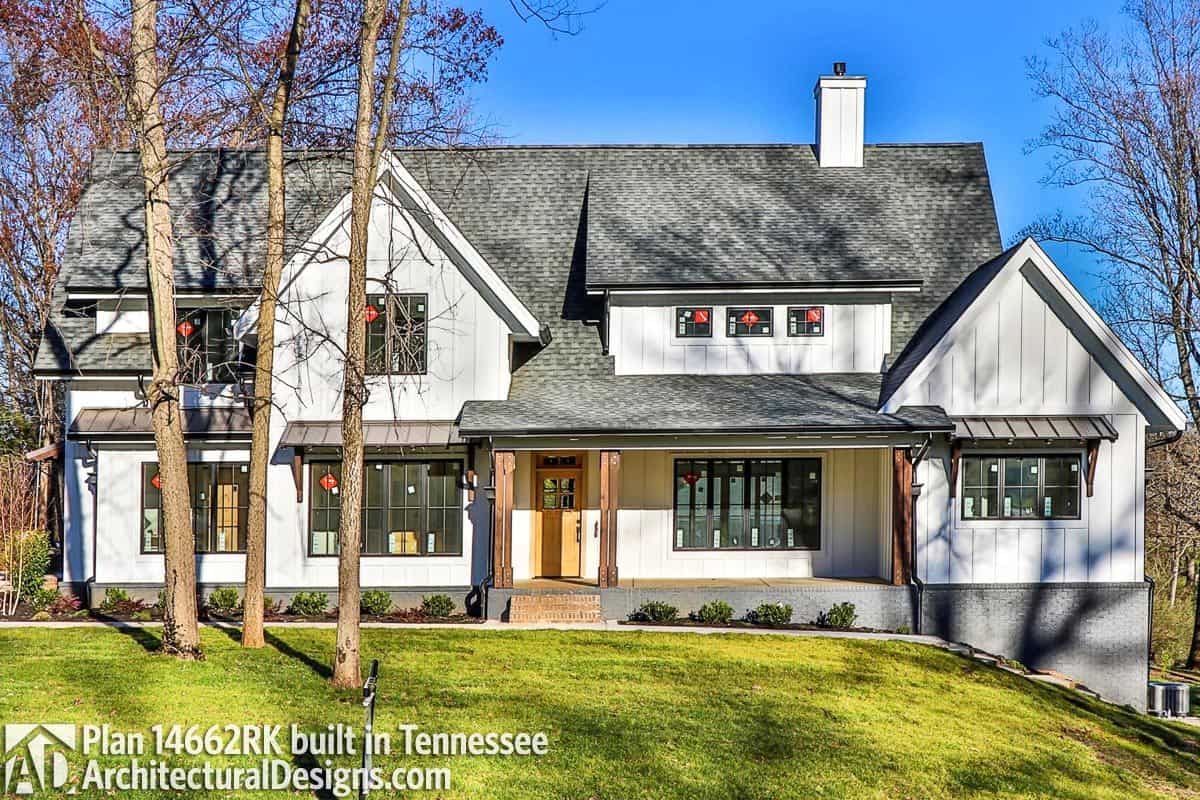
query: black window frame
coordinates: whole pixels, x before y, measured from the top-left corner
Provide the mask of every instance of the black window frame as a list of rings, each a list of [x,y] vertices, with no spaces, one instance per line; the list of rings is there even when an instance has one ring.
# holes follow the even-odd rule
[[[391,458],[375,458],[364,461],[364,473],[361,556],[373,558],[447,558],[462,557],[464,553],[464,540],[467,534],[464,520],[463,493],[466,488],[464,460],[451,458],[423,459]],[[307,556],[313,558],[337,558],[336,526],[341,512],[340,493],[327,492],[318,496],[320,480],[326,472],[333,473],[341,481],[341,461],[327,458],[309,461],[309,496]],[[372,513],[379,513],[381,521],[391,521],[394,511],[416,509],[419,529],[416,552],[374,552],[368,549],[371,543],[367,517]],[[391,494],[395,488],[391,470],[398,468],[425,468],[420,474],[420,493],[424,501],[416,506],[391,504]],[[437,536],[439,532],[429,530],[429,521],[436,513],[447,519],[452,510],[457,521],[457,551],[429,552],[428,545],[431,533]],[[442,485],[453,485],[456,504],[444,499],[440,505],[431,504],[431,467],[445,469],[450,465],[456,466],[456,480]],[[333,552],[314,553],[315,518],[318,511],[326,515],[326,522],[334,526]],[[368,490],[368,483],[376,472],[388,474],[379,478],[381,494],[378,502],[372,503]],[[326,504],[317,509],[317,499],[326,495],[340,497],[336,504]],[[386,542],[387,525],[380,530]],[[440,530],[441,539],[446,539],[445,527]],[[376,464],[384,468],[377,471]],[[445,474],[438,477],[450,478]]]
[[[1085,460],[1081,451],[1055,453],[1021,451],[1015,452],[972,451],[960,454],[959,483],[957,490],[959,519],[964,522],[1030,522],[1077,521],[1082,519]],[[1010,488],[1016,490],[1036,489],[1035,509],[1042,510],[1048,495],[1047,488],[1059,490],[1074,490],[1076,495],[1075,510],[1074,514],[1060,514],[1024,516],[1004,512],[1005,491]],[[1024,483],[1014,486],[1008,485],[1007,459],[1037,460],[1037,485]],[[984,489],[995,492],[995,512],[986,516],[978,515],[966,516],[966,496],[968,489],[979,491]],[[995,486],[968,486],[972,460],[996,460],[997,478]],[[1066,461],[1065,469],[1076,476],[1074,484],[1047,484],[1047,460]],[[1074,471],[1070,469],[1071,462],[1077,467]]]
[[[773,318],[774,306],[746,306],[744,307],[727,307],[725,333],[728,338],[773,338],[775,334]],[[757,327],[765,323],[767,327],[766,332],[737,332],[737,326],[746,324],[740,321],[740,317],[751,311],[760,317],[753,327]],[[766,316],[762,317],[761,312],[765,312]]]
[[[828,328],[828,308],[823,304],[804,306],[788,306],[787,311],[787,337],[792,338],[820,338],[824,337]],[[806,318],[807,312],[814,309],[821,309],[821,320],[817,323],[813,323],[803,320],[804,325],[819,324],[820,332],[801,332],[797,326],[794,333],[793,315],[803,311]]]
[[[822,550],[824,506],[824,459],[817,455],[763,458],[676,458],[673,463],[672,548],[674,552],[817,552]],[[793,546],[786,545],[788,523],[807,512],[801,506],[790,504],[788,494],[793,487],[792,477],[799,478],[799,492],[807,496],[799,502],[812,508],[812,522],[803,530],[798,523],[799,537],[793,537]],[[752,494],[762,485],[765,465],[779,463],[779,496],[769,503]],[[750,543],[712,545],[715,518],[721,523],[722,541],[730,532],[724,522],[735,518],[741,521],[741,533]],[[697,521],[696,485],[705,480],[703,521],[704,527],[704,545],[687,544],[688,532],[696,539],[694,527]],[[698,477],[691,485],[687,525],[681,527],[679,482],[689,470]],[[761,530],[765,521],[777,524],[779,545],[753,545],[754,521]],[[728,512],[717,510],[716,497],[740,475],[742,489],[740,501],[726,504]],[[773,516],[763,516],[763,507],[774,509]],[[816,480],[803,476],[815,467]],[[734,468],[741,464],[740,474]],[[680,542],[681,531],[685,544]],[[760,537],[770,534],[760,532]]]
[[[198,306],[178,309],[175,334],[176,351],[183,383],[193,385],[218,384],[227,385],[241,382],[255,372],[255,349],[244,341],[238,341],[231,330],[244,310],[233,306]],[[186,320],[194,327],[194,332],[185,337],[178,329]]]
[[[714,307],[710,306],[678,306],[674,308],[675,316],[675,338],[713,338]],[[708,312],[708,323],[700,323],[682,318],[686,314],[694,314],[699,311]],[[696,326],[705,325],[708,332],[696,332]]]
[[[189,505],[192,516],[192,528],[195,539],[195,552],[199,555],[234,555],[245,554],[249,493],[249,461],[189,461],[187,465],[190,491]],[[152,486],[151,480],[158,471],[158,461],[142,461],[141,466],[139,552],[143,555],[162,555],[165,551],[165,544],[162,540],[163,530],[161,492]],[[225,507],[215,501],[221,469],[231,469],[246,477],[234,483],[240,493],[236,507],[238,513],[238,537],[241,545],[239,549],[209,549],[208,544],[215,542],[218,534],[218,518]],[[206,495],[203,532],[199,523],[196,493],[201,485],[196,476],[202,472],[208,474],[204,483],[207,490]],[[152,510],[157,515],[156,526],[159,547],[147,547],[146,518]],[[159,494],[157,506],[148,505],[148,486]],[[202,542],[201,535],[207,537],[207,542]]]
[[[375,292],[368,295],[367,304],[375,308],[377,315],[375,320],[367,321],[366,364],[365,374],[369,376],[395,376],[426,375],[428,368],[428,342],[429,310],[428,293]],[[414,348],[397,346],[400,339],[415,335],[419,337],[419,352]],[[407,325],[408,331],[399,330]]]

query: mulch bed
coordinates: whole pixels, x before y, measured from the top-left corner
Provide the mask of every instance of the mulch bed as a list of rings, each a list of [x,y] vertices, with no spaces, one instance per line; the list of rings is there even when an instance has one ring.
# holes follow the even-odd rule
[[[136,622],[162,621],[162,614],[155,606],[138,607],[135,603],[127,603],[126,607],[109,610],[91,609],[80,609],[67,613],[41,615],[28,605],[22,602],[12,616],[0,617],[0,621],[38,622],[59,622],[81,620]],[[482,619],[462,614],[456,614],[445,617],[434,617],[426,614],[418,608],[393,611],[385,615],[361,615],[362,622],[404,624],[449,624],[482,623]],[[321,615],[302,616],[280,612],[269,612],[265,614],[265,621],[271,624],[338,620],[336,610],[332,610]],[[219,622],[241,624],[241,613],[223,613],[212,609],[202,608],[198,614],[201,622]]]
[[[786,625],[771,626],[752,623],[741,620],[733,620],[727,623],[707,623],[687,618],[683,618],[670,621],[655,622],[644,620],[622,620],[617,624],[632,626],[665,627],[682,627],[725,628],[733,630],[742,629],[809,631],[831,632],[832,631],[881,634],[896,634],[894,630],[879,629],[863,627],[837,628],[809,623],[790,623]]]

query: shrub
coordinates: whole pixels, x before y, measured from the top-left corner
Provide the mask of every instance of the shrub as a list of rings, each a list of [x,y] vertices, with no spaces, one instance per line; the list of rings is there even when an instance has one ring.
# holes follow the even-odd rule
[[[907,625],[900,625],[895,629],[895,633],[903,635],[907,635],[911,633],[911,628]]]
[[[423,597],[422,604],[422,611],[430,617],[442,618],[451,616],[455,610],[455,603],[448,595],[442,594],[437,594]]]
[[[714,600],[702,605],[694,616],[697,621],[707,624],[728,624],[733,616],[733,609],[730,604],[722,600]]]
[[[301,616],[313,616],[323,614],[328,606],[328,597],[326,593],[320,592],[298,592],[292,599],[288,611],[293,614]]]
[[[750,621],[756,624],[771,627],[781,627],[790,623],[793,613],[793,609],[791,605],[780,603],[765,603],[760,605],[748,616]]]
[[[130,602],[127,592],[123,589],[114,587],[105,590],[104,598],[99,607],[101,611],[108,612],[116,611],[121,604]]]
[[[82,604],[79,598],[69,595],[58,594],[47,610],[54,615],[65,615],[72,614],[81,610]]]
[[[165,589],[158,590],[157,599],[154,607],[160,611],[165,610],[166,604],[166,594]]]
[[[215,610],[224,613],[230,613],[239,609],[241,605],[241,599],[237,590],[232,587],[219,587],[211,592],[208,601],[208,605]]]
[[[363,593],[360,600],[360,607],[363,613],[375,616],[381,616],[386,614],[392,609],[392,601],[390,596],[386,591],[378,590],[371,590]]]
[[[131,619],[137,621],[149,621],[153,618],[151,612],[147,609],[142,609],[131,613]]]
[[[28,530],[26,531],[13,531],[4,535],[13,537],[10,543],[0,550],[0,569],[7,571],[18,588],[22,597],[29,600],[43,588],[45,576],[50,570],[50,545],[48,531]]]
[[[857,618],[854,603],[844,602],[832,606],[828,612],[819,612],[817,619],[817,624],[822,627],[837,628],[843,629],[852,627]]]
[[[26,601],[35,612],[44,611],[49,611],[59,596],[57,590],[41,587],[38,590],[26,597]]]
[[[676,607],[663,602],[652,601],[643,604],[630,615],[630,620],[644,622],[668,622],[676,620],[679,612]]]
[[[264,595],[263,604],[264,616],[271,616],[280,613],[282,604],[281,601],[273,599],[271,597]]]

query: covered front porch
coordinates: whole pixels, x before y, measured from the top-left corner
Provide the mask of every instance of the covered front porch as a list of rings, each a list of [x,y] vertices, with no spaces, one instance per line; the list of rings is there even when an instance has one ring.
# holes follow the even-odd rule
[[[525,449],[497,449],[492,453],[494,485],[491,587],[518,593],[567,593],[620,588],[630,592],[783,591],[908,584],[911,549],[911,452],[916,443],[884,437],[759,442],[720,447],[698,437],[659,448],[552,449],[546,441]]]

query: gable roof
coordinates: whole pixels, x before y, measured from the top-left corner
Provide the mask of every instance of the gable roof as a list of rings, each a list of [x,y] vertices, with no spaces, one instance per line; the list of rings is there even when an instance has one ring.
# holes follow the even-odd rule
[[[1081,295],[1040,246],[1032,238],[1027,238],[996,257],[982,264],[933,314],[897,360],[883,387],[880,406],[884,413],[897,408],[902,389],[907,383],[923,381],[939,360],[944,348],[949,346],[952,332],[970,326],[976,313],[987,301],[988,289],[999,284],[996,279],[1015,270],[1022,271],[1040,292],[1048,292],[1062,302],[1072,318],[1062,320],[1088,352],[1101,363],[1148,419],[1152,429],[1184,429],[1187,420],[1181,409]]]
[[[844,273],[921,279],[921,292],[895,295],[892,341],[899,350],[926,317],[976,265],[1001,248],[981,145],[870,145],[861,168],[817,170],[810,145],[527,147],[398,150],[394,154],[471,246],[551,334],[549,346],[522,345],[515,355],[514,389],[559,378],[613,375],[612,358],[604,354],[596,320],[602,315],[587,287],[604,283],[668,279],[830,281]],[[65,289],[145,288],[141,183],[136,153],[98,153],[70,235],[63,270],[36,368],[42,372],[149,369],[148,337],[141,334],[95,334],[94,319],[66,309]],[[212,291],[256,290],[262,265],[266,193],[265,153],[257,150],[214,150],[173,154],[172,206],[177,224],[177,282],[180,290]],[[350,158],[343,152],[314,150],[287,152],[288,255],[293,253],[349,189]],[[789,251],[803,253],[803,260],[783,260]]]

